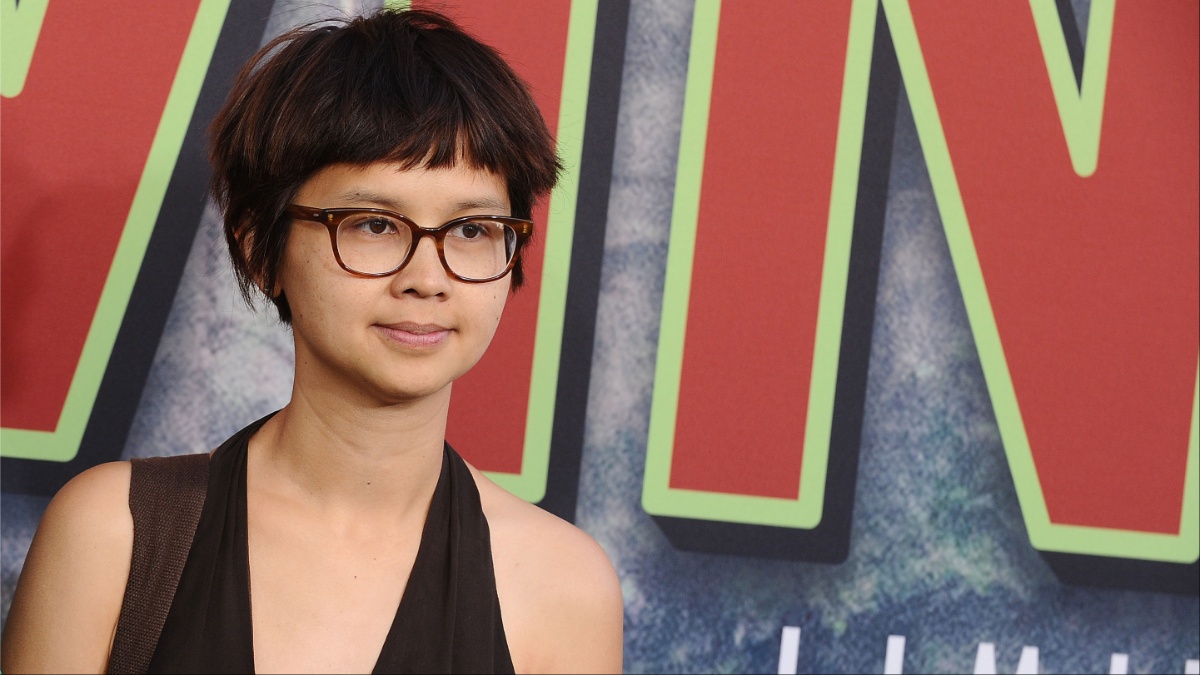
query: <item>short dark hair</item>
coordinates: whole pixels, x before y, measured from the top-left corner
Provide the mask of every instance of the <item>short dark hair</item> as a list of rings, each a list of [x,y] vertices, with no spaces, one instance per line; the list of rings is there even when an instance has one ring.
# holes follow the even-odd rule
[[[211,127],[212,192],[222,210],[229,253],[242,294],[250,303],[256,289],[272,297],[291,221],[283,212],[301,186],[318,171],[333,164],[366,165],[384,160],[407,167],[444,168],[461,161],[504,178],[513,216],[529,219],[535,201],[551,191],[561,170],[553,139],[525,83],[493,49],[473,38],[446,16],[430,11],[384,9],[368,16],[309,24],[290,30],[261,48],[242,69]],[[291,311],[282,293],[272,298],[282,322],[290,322]],[[519,253],[512,280],[514,290],[524,281]]]

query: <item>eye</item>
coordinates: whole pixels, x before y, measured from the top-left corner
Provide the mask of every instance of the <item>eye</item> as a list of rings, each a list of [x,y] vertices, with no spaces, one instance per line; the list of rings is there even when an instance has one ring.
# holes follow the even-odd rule
[[[465,240],[485,240],[493,237],[495,227],[493,224],[485,222],[466,222],[461,223],[450,229],[449,236]]]
[[[375,215],[362,217],[351,222],[350,225],[355,232],[365,235],[376,236],[385,236],[395,234],[399,231],[399,227],[395,221],[384,216],[376,216]]]

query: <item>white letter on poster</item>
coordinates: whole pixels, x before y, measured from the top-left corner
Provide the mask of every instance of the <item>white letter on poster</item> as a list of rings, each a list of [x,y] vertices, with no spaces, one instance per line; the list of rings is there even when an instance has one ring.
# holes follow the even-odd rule
[[[801,631],[799,627],[785,626],[782,631],[778,671],[778,675],[797,675],[798,654]]]
[[[1039,671],[1039,653],[1037,647],[1024,646],[1016,670],[1016,675],[1036,675]]]
[[[1127,675],[1128,671],[1128,655],[1123,653],[1114,653],[1111,655],[1109,675]]]
[[[994,643],[984,642],[979,644],[974,669],[975,675],[997,675]],[[1039,652],[1037,647],[1024,646],[1016,670],[1016,675],[1036,675],[1039,671]]]
[[[887,641],[884,670],[884,675],[902,675],[903,671],[903,662],[906,640],[905,636],[890,635]]]
[[[979,643],[974,669],[974,675],[996,675],[995,654],[995,648],[994,643],[987,642]]]

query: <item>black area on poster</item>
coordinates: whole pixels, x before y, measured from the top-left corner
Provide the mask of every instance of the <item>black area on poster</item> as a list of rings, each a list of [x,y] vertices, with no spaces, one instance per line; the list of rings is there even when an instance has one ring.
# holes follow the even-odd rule
[[[1041,556],[1061,582],[1074,585],[1091,586],[1112,589],[1169,593],[1183,595],[1200,595],[1200,561],[1188,564],[1039,551]]]
[[[566,305],[546,489],[546,493],[538,506],[570,522],[575,520],[601,271],[624,60],[629,8],[628,0],[607,0],[598,4],[590,78]]]

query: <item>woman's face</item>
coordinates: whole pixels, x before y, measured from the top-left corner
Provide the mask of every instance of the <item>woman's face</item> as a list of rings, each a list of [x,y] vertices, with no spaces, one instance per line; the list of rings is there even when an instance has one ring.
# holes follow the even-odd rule
[[[279,286],[290,305],[296,346],[297,386],[312,386],[351,391],[383,404],[412,400],[438,392],[477,363],[494,335],[510,288],[510,276],[492,282],[471,284],[452,279],[442,266],[432,237],[421,237],[408,264],[392,276],[371,279],[352,275],[337,265],[325,225],[295,219],[290,230],[279,275]],[[510,215],[505,180],[489,172],[459,164],[452,168],[403,170],[396,164],[378,163],[363,167],[336,164],[320,171],[301,187],[293,202],[315,208],[358,207],[383,208],[405,215],[422,227],[431,228],[465,215]]]

